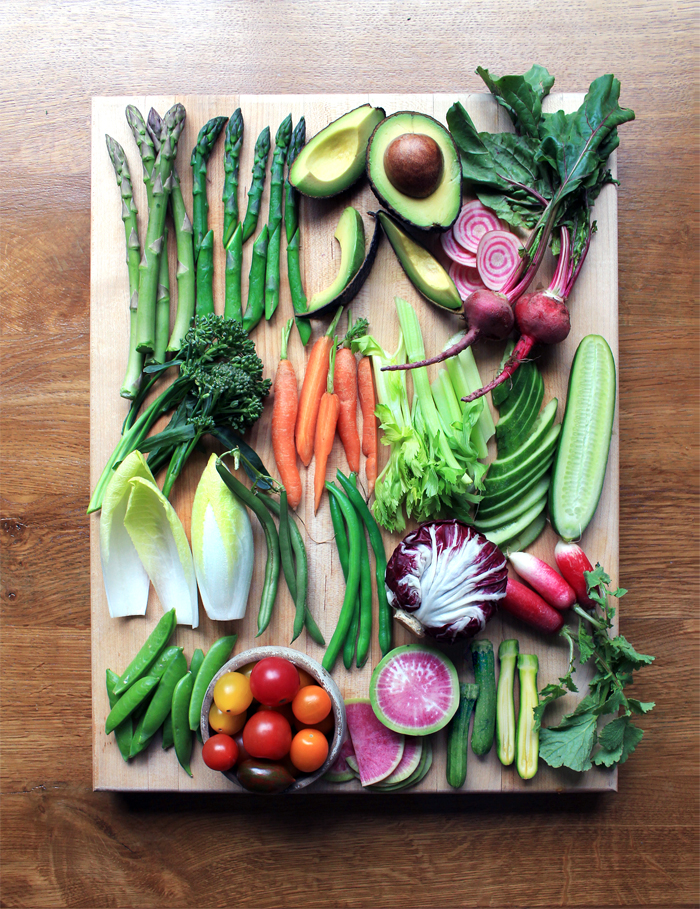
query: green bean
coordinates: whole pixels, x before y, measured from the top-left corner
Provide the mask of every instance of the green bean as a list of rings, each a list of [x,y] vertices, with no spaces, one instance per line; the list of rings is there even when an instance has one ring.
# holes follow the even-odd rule
[[[130,753],[131,743],[133,732],[133,724],[132,717],[128,716],[125,720],[114,729],[115,739],[120,752],[124,760],[128,761]],[[114,694],[114,687],[119,677],[112,670],[106,669],[106,686],[109,702],[110,709],[114,707],[119,698]]]
[[[349,547],[348,578],[343,603],[335,631],[324,655],[322,664],[325,669],[330,672],[344,644],[351,622],[360,582],[360,563],[361,523],[355,511],[350,502],[333,484],[326,482],[326,487],[330,495],[337,499],[348,527]]]
[[[350,670],[355,656],[360,616],[360,603],[358,598],[354,605],[352,618],[344,644],[343,649],[343,662],[347,670]]]
[[[187,663],[184,655],[181,651],[170,663],[164,673],[154,694],[144,718],[143,726],[140,738],[151,738],[161,726],[171,709],[172,695],[175,686],[179,680],[187,671]]]
[[[196,260],[196,317],[214,313],[213,286],[213,231],[209,230],[203,237]]]
[[[269,235],[267,225],[265,225],[256,239],[253,247],[251,264],[249,276],[249,283],[247,304],[243,319],[243,325],[249,334],[262,318],[264,310],[265,275]]]
[[[364,524],[361,524],[360,565],[359,627],[357,642],[357,653],[356,666],[361,669],[368,657],[372,631],[372,589],[371,566]]]
[[[192,749],[192,731],[189,725],[189,710],[194,682],[194,678],[191,672],[187,672],[177,682],[172,693],[171,706],[172,727],[175,750],[176,755],[180,764],[190,777],[192,776],[190,764]]]
[[[172,715],[170,712],[163,723],[162,732],[162,749],[167,750],[174,746]]]
[[[216,465],[218,472],[230,490],[246,505],[255,513],[263,528],[265,533],[267,547],[267,556],[263,588],[258,616],[258,629],[256,637],[262,634],[268,626],[271,619],[278,587],[280,567],[280,557],[279,538],[274,521],[263,503],[229,471],[219,458]]]
[[[196,676],[190,701],[188,718],[190,729],[195,732],[200,726],[200,722],[202,706],[206,692],[212,679],[227,661],[237,639],[237,635],[223,637],[217,640],[208,651]]]
[[[339,558],[344,577],[347,583],[348,567],[348,542],[347,535],[340,506],[334,497],[329,497],[329,502],[331,518],[334,530],[335,540]]]
[[[296,602],[297,591],[296,586],[296,577],[293,554],[291,546],[291,535],[289,523],[288,500],[286,492],[283,488],[280,494],[279,527],[279,539],[281,563],[286,583],[292,599]]]
[[[159,684],[159,680],[153,677],[146,676],[137,680],[118,700],[112,708],[105,723],[105,729],[106,735],[110,733],[125,720],[152,691]]]
[[[192,656],[190,664],[190,672],[192,673],[193,681],[196,677],[200,669],[204,659],[204,654],[202,648],[196,648]]]
[[[339,481],[364,522],[375,557],[375,570],[378,601],[378,637],[382,655],[386,655],[392,648],[392,621],[391,610],[387,599],[385,579],[387,563],[386,555],[380,530],[366,503],[359,492],[342,473],[339,469],[337,475]]]
[[[142,647],[114,686],[114,693],[118,696],[122,694],[135,682],[147,673],[165,647],[175,629],[177,622],[175,609],[174,608],[162,616]]]

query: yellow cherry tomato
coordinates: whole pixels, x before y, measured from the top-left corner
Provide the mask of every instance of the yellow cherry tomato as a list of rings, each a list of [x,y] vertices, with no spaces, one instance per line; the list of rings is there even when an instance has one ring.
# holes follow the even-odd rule
[[[223,712],[231,714],[240,714],[247,710],[253,699],[248,677],[238,672],[227,672],[217,682],[214,688],[213,697],[217,707]]]
[[[247,717],[246,710],[239,714],[234,714],[222,712],[213,701],[209,713],[209,723],[212,729],[217,733],[223,733],[232,736],[239,732],[245,724]]]

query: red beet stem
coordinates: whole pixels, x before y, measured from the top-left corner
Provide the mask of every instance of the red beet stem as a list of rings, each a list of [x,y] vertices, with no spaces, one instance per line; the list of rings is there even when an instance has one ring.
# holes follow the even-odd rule
[[[501,373],[490,383],[478,390],[461,399],[466,402],[470,402],[484,395],[511,377],[526,358],[530,352],[535,342],[533,338],[523,334],[518,341],[509,359],[506,363]]]
[[[458,354],[472,345],[480,337],[480,331],[476,328],[471,328],[457,343],[440,354],[425,360],[402,364],[386,366],[382,367],[382,371],[408,370],[441,362]]]

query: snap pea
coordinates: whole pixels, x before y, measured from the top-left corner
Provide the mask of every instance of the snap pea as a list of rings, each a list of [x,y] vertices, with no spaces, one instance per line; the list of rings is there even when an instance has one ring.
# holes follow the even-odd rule
[[[142,734],[144,726],[145,714],[144,714],[137,723],[135,727],[130,750],[130,758],[133,758],[147,748],[154,736],[152,735],[145,737]]]
[[[137,654],[117,682],[114,688],[114,693],[118,696],[122,694],[136,681],[146,675],[166,645],[175,629],[177,622],[175,608],[163,615]]]
[[[192,749],[192,731],[189,725],[189,709],[194,682],[193,672],[188,672],[178,680],[172,693],[171,708],[172,730],[176,756],[180,764],[190,777],[192,776],[190,764]]]
[[[135,681],[117,701],[110,711],[105,724],[105,731],[108,735],[127,718],[131,715],[136,708],[153,690],[160,683],[156,677],[146,676]]]
[[[204,654],[202,648],[196,648],[192,656],[190,664],[190,671],[194,680],[198,673],[204,659]]]
[[[279,538],[275,524],[265,505],[246,487],[234,476],[221,460],[217,460],[217,471],[231,491],[248,507],[253,511],[260,522],[265,533],[267,548],[267,556],[263,588],[258,616],[258,629],[256,637],[262,634],[268,626],[271,619],[279,582],[280,562],[280,555]]]
[[[386,575],[387,560],[383,541],[379,527],[362,496],[342,472],[338,469],[337,477],[341,485],[364,522],[375,557],[375,570],[378,601],[378,637],[382,655],[386,655],[392,648],[392,616],[386,593],[385,575]]]
[[[132,717],[128,716],[125,720],[114,729],[115,739],[120,752],[124,760],[128,761],[130,753],[131,743],[133,732],[133,724]],[[110,709],[114,707],[119,698],[114,694],[114,687],[119,678],[117,674],[108,668],[106,671],[106,687],[109,701]]]
[[[162,749],[167,750],[174,745],[173,733],[172,712],[166,718],[163,724],[162,731]]]
[[[330,672],[343,646],[349,630],[358,593],[360,580],[360,545],[361,523],[349,500],[333,484],[326,482],[326,487],[330,495],[335,497],[339,504],[348,528],[349,546],[348,578],[343,603],[336,628],[324,655],[322,664],[325,669]]]
[[[157,678],[161,679],[164,673],[172,659],[174,659],[177,654],[183,652],[183,648],[179,646],[171,646],[164,649],[149,671],[149,675],[155,676]]]
[[[171,709],[172,695],[175,686],[179,680],[187,671],[187,663],[184,655],[181,651],[171,661],[165,671],[154,694],[144,718],[143,726],[140,732],[140,739],[151,738],[161,726]]]
[[[195,731],[199,728],[202,706],[207,689],[212,679],[227,661],[237,639],[236,634],[230,636],[222,637],[215,642],[206,654],[195,679],[189,707],[189,725],[191,730]]]

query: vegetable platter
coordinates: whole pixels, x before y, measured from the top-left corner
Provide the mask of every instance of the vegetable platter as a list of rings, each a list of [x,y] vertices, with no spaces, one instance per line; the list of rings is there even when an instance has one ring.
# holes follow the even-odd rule
[[[408,110],[427,114],[444,124],[449,106],[460,100],[480,131],[503,132],[513,129],[505,111],[488,93],[458,94],[116,97],[92,99],[91,362],[91,490],[118,440],[129,403],[119,396],[129,345],[128,285],[119,194],[104,138],[110,134],[124,147],[131,172],[141,238],[145,237],[147,205],[139,155],[124,114],[131,103],[146,115],[152,106],[162,114],[179,100],[188,112],[175,159],[185,200],[192,204],[192,176],[189,157],[201,127],[211,118],[241,109],[245,126],[240,162],[239,205],[243,213],[252,170],[254,138],[268,125],[273,135],[286,116],[306,117],[307,139],[345,113],[367,103],[391,113]],[[191,778],[182,771],[174,757],[155,744],[126,764],[103,725],[109,709],[104,680],[107,668],[121,673],[164,613],[151,587],[146,617],[110,618],[101,570],[98,513],[91,519],[91,588],[93,708],[93,785],[96,790],[241,792],[203,764],[199,744],[193,749]],[[589,333],[606,338],[617,363],[617,187],[604,185],[592,214],[597,224],[587,259],[569,299],[572,331],[562,343],[536,349],[536,361],[545,383],[544,404],[555,396],[559,402],[558,423],[563,416],[570,368],[579,342]],[[394,298],[399,295],[416,310],[428,355],[439,350],[465,324],[457,314],[438,310],[416,292],[384,236],[368,278],[351,304],[353,319],[368,318],[370,334],[389,352],[396,349],[399,327]],[[307,298],[330,285],[339,270],[340,254],[334,232],[343,211],[351,205],[361,212],[368,246],[379,204],[365,179],[331,199],[300,198],[301,270]],[[300,469],[303,493],[296,517],[307,547],[309,566],[308,603],[327,643],[332,638],[345,588],[334,539],[327,492],[314,515],[314,465]],[[295,606],[284,584],[280,583],[272,621],[258,638],[256,620],[263,585],[265,542],[260,524],[252,520],[256,556],[246,618],[228,622],[212,622],[201,607],[198,628],[179,625],[171,642],[183,647],[188,661],[197,647],[205,651],[222,635],[238,634],[234,654],[254,646],[290,645]],[[523,781],[512,766],[501,766],[494,748],[484,756],[470,754],[464,791],[496,793],[506,791],[616,790],[618,770],[595,767],[582,774],[541,765],[535,779]],[[600,503],[580,542],[593,563],[599,562],[616,583],[618,572],[618,431],[616,406],[610,451]],[[501,610],[480,633],[497,647],[502,640],[518,638],[521,653],[538,654],[540,689],[565,674],[570,656],[564,640],[543,637]],[[207,173],[209,224],[214,232],[214,304],[217,314],[223,313],[225,257],[222,241],[223,137],[214,147]],[[263,319],[251,333],[268,379],[275,379],[284,324],[293,315],[282,239],[279,307],[269,322]],[[224,451],[207,435],[174,484],[170,500],[189,536],[193,496],[210,451]],[[372,671],[383,657],[377,640],[377,603],[375,590],[373,634],[365,666],[348,670],[337,660],[332,674],[345,698],[367,698]],[[456,792],[446,783],[446,731],[432,735],[433,763],[429,774],[410,793]],[[246,439],[277,478],[271,441],[272,394]],[[287,350],[300,388],[310,347],[327,329],[333,313],[313,321],[311,339],[305,349],[293,329]],[[484,385],[497,374],[505,344],[481,341],[473,350]],[[462,683],[474,681],[468,643],[437,645],[453,660]],[[585,691],[587,666],[576,674],[580,695],[567,695],[548,709],[546,726],[571,709]],[[556,536],[549,526],[528,550],[553,565]],[[553,93],[542,102],[545,111],[574,111],[584,96]],[[358,781],[340,784],[322,780],[302,792],[357,793],[363,791]],[[339,438],[335,439],[328,461],[327,478],[333,480],[337,468],[350,473]],[[325,651],[303,631],[293,646],[320,662]],[[555,269],[548,251],[531,289],[547,287]],[[175,238],[170,236],[171,325],[177,291]],[[393,647],[416,642],[415,636],[393,621]],[[252,240],[243,247],[243,288],[245,293],[251,261]],[[259,223],[265,224],[270,188],[269,161]],[[388,558],[404,535],[383,533]],[[379,444],[379,471],[387,461],[387,447]],[[363,456],[359,477],[360,490],[366,487]],[[614,178],[616,156],[613,152],[608,163]],[[338,331],[343,335],[347,320],[343,312]]]

